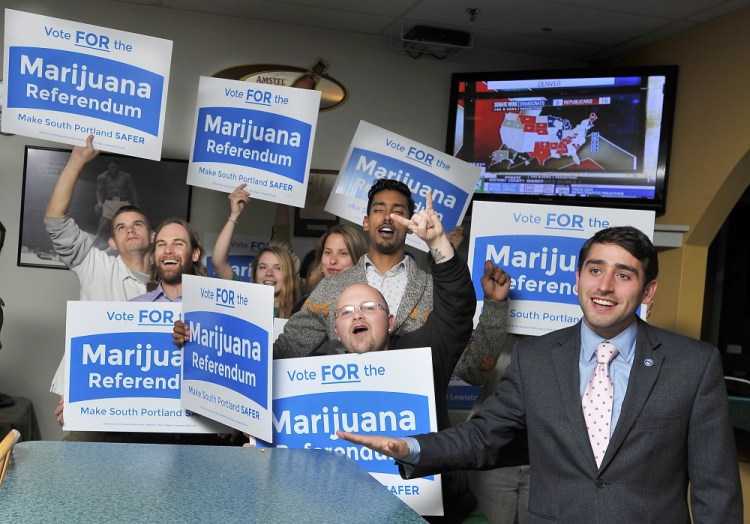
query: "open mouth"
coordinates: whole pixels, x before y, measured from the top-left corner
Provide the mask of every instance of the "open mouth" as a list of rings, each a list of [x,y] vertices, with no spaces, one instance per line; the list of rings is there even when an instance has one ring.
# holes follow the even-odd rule
[[[355,336],[356,335],[369,331],[368,330],[367,326],[363,325],[358,325],[353,327],[352,332]]]
[[[270,286],[274,286],[276,285],[276,281],[270,280],[263,280],[262,283],[264,285]]]
[[[161,259],[161,264],[165,266],[175,266],[179,265],[179,261],[175,259]]]
[[[394,226],[388,225],[384,225],[378,228],[378,233],[383,236],[386,237],[390,237],[394,235],[396,231]]]

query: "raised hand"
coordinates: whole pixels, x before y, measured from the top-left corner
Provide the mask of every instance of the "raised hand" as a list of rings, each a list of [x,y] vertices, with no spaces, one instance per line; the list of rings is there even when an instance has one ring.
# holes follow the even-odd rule
[[[248,185],[244,183],[238,186],[232,193],[227,196],[230,202],[230,212],[229,219],[236,223],[237,220],[243,211],[246,203],[250,201],[250,195],[244,188]]]
[[[484,300],[499,301],[505,300],[509,295],[511,280],[510,276],[502,269],[495,265],[491,260],[486,260],[484,267],[484,272],[481,279],[481,283],[484,293]]]
[[[70,162],[75,162],[82,166],[94,159],[98,155],[100,151],[94,148],[93,145],[94,135],[89,135],[86,140],[86,146],[77,146],[73,147],[69,161]]]
[[[338,437],[358,445],[362,445],[382,454],[398,460],[402,460],[408,457],[410,450],[405,440],[397,438],[378,436],[368,436],[345,432],[337,429],[336,434]]]
[[[430,241],[434,240],[445,234],[443,227],[438,215],[433,208],[433,202],[431,193],[427,193],[425,209],[413,214],[410,219],[394,214],[390,215],[391,219],[404,226],[411,232],[415,234],[429,245]]]

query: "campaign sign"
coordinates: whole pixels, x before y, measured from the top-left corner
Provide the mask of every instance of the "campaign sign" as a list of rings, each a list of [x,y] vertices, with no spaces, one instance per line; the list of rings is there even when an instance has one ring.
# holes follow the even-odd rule
[[[272,382],[271,378],[274,288],[270,286],[183,275],[183,307],[184,321],[190,328],[190,340],[184,345],[184,357],[182,391],[182,406],[239,430],[267,440],[271,438],[271,404]]]
[[[69,301],[67,307],[65,372],[66,384],[64,415],[64,430],[131,432],[226,433],[227,427],[182,408],[180,404],[180,394],[182,351],[172,344],[172,323],[181,317],[181,304],[167,303]]]
[[[481,392],[481,386],[474,386],[464,381],[454,374],[449,382],[447,394],[447,405],[449,410],[462,411],[468,411],[472,409]]]
[[[97,149],[155,160],[161,159],[162,141],[172,47],[172,41],[60,19],[5,9],[4,77],[6,94],[1,131],[76,145],[84,145],[87,135],[94,135]]]
[[[407,185],[411,191],[416,213],[425,207],[427,194],[432,193],[433,207],[447,232],[461,224],[482,169],[454,157],[368,123],[361,120],[325,208],[329,212],[356,223],[361,223],[367,212],[368,190],[377,179],[385,178],[398,180]],[[414,235],[407,235],[406,243],[423,251],[428,251],[426,243]]]
[[[306,195],[310,161],[321,96],[321,91],[206,77],[200,77],[193,143],[188,171],[188,184],[231,193],[240,183],[247,183],[246,189],[253,197],[304,208]]]
[[[539,335],[577,323],[582,316],[575,287],[575,277],[579,251],[584,242],[598,231],[609,227],[631,225],[653,239],[654,213],[649,211],[488,202],[476,201],[473,208],[469,251],[470,268],[477,297],[483,297],[481,278],[485,261],[489,259],[508,273],[511,277],[510,304],[508,315],[508,333]],[[475,326],[484,301],[478,300]],[[645,316],[645,307],[641,307],[641,315]]]
[[[341,440],[334,433],[339,429],[353,433],[387,435],[397,437],[437,431],[431,352],[429,348],[275,360],[274,364],[273,411],[273,440],[276,447],[322,449],[346,456],[356,462],[396,495],[422,515],[443,515],[440,476],[406,480],[401,478],[394,460],[364,447]]]
[[[252,262],[260,251],[266,248],[269,244],[269,240],[266,238],[243,235],[234,235],[231,240],[230,249],[228,257],[228,263],[240,280],[244,282],[252,282],[251,269]],[[212,277],[216,276],[212,261],[212,255],[218,234],[211,232],[204,235],[204,246],[206,254],[204,262],[208,271],[208,276]]]

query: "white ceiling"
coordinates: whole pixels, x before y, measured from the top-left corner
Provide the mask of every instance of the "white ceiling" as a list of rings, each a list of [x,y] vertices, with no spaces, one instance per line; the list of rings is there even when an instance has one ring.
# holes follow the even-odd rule
[[[609,58],[684,31],[750,6],[750,0],[441,0],[116,0],[123,2],[180,10],[346,31],[389,38],[397,46],[400,42],[400,35],[415,25],[425,25],[470,32],[473,36],[473,49],[477,51],[498,51],[581,61],[594,61]],[[470,21],[466,8],[480,8],[475,21]]]

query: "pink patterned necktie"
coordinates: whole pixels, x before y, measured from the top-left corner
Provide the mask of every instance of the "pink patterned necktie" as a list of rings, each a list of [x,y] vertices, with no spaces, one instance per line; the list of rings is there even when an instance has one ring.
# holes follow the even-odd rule
[[[610,434],[610,426],[612,414],[614,387],[609,370],[609,364],[619,351],[610,342],[606,341],[599,344],[596,349],[596,359],[597,363],[592,377],[586,387],[582,400],[583,412],[591,445],[595,458],[597,466],[600,466],[608,445]]]

